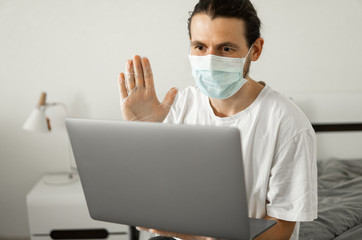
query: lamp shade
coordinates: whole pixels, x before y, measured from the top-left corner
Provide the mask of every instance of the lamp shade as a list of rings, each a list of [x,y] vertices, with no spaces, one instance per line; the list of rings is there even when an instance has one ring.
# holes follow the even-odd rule
[[[45,107],[36,107],[32,112],[31,114],[25,123],[24,122],[23,128],[24,130],[40,132],[49,132],[48,124],[46,115],[45,114]]]

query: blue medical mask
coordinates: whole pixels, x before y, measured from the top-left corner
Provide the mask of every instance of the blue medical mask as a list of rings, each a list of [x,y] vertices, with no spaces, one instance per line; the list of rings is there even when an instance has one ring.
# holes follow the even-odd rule
[[[192,70],[192,74],[195,80],[197,85],[203,93],[212,98],[221,99],[225,99],[230,97],[234,95],[243,85],[247,80],[243,76],[243,70],[246,59],[250,52],[251,46],[247,54],[244,58],[236,58],[224,57],[213,55],[199,56],[189,55],[189,59],[191,64]]]

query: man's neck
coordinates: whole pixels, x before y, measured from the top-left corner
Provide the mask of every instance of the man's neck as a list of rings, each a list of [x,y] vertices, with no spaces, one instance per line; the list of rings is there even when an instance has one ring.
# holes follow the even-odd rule
[[[255,82],[252,78],[247,77],[248,80],[242,87],[239,91],[229,98],[225,99],[220,99],[208,98],[215,115],[219,117],[229,117],[245,109],[253,103],[263,88],[265,86],[261,83]]]

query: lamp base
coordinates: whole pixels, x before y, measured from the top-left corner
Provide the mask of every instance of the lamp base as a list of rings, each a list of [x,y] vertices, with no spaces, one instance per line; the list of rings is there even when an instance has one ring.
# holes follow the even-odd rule
[[[73,172],[70,172],[66,173],[58,173],[46,174],[43,180],[44,183],[50,185],[57,185],[62,186],[60,185],[65,185],[77,182],[79,178],[77,174]]]

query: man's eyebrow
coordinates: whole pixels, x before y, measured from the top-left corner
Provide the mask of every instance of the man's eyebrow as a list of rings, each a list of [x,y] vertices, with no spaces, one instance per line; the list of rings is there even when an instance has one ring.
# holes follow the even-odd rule
[[[238,44],[231,42],[224,42],[219,44],[218,45],[217,43],[216,48],[219,48],[223,46],[228,46],[234,48],[240,48]]]
[[[237,44],[232,42],[223,42],[218,44],[217,43],[216,48],[219,48],[223,46],[228,46],[234,48],[239,48],[241,47]],[[202,43],[204,42],[198,41],[192,41],[191,44],[191,46],[197,46],[201,45],[205,46],[207,44]]]
[[[191,46],[206,45],[200,41],[192,41],[191,44]]]

